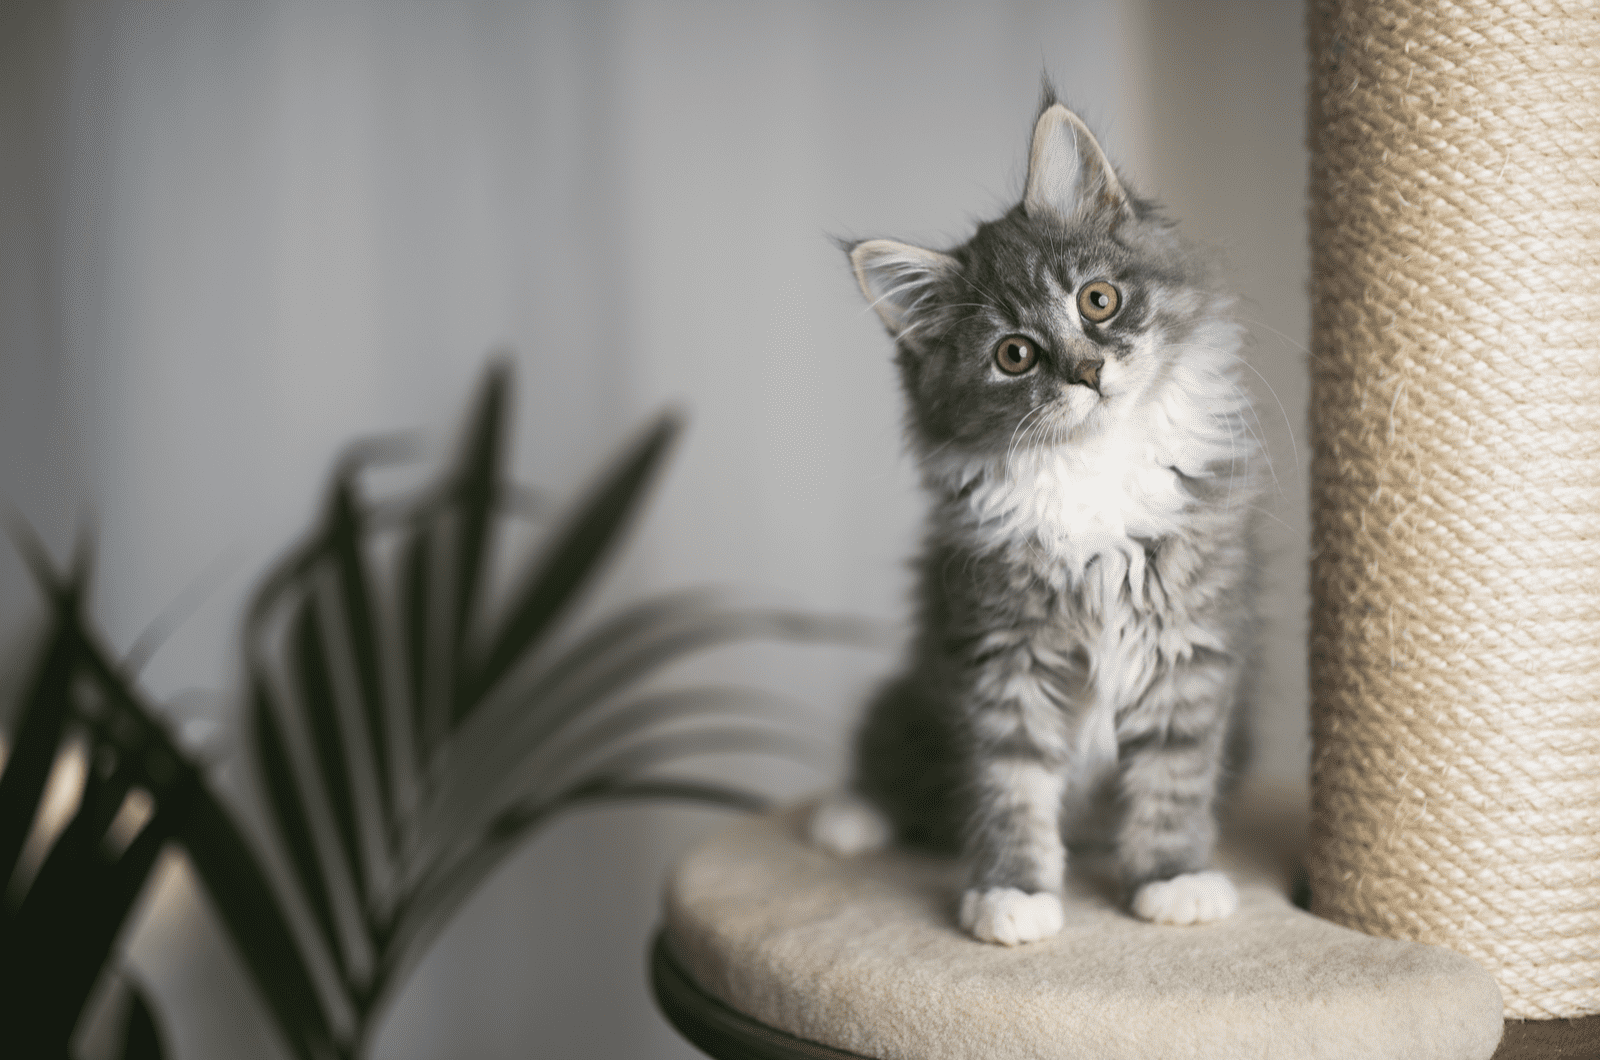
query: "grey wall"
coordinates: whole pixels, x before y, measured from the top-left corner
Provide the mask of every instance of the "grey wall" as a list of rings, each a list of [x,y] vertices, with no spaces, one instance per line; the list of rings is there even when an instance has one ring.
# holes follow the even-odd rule
[[[692,413],[691,431],[597,608],[659,588],[706,581],[754,586],[795,605],[902,621],[919,502],[902,448],[887,344],[827,236],[879,235],[952,243],[1017,196],[1041,65],[1133,175],[1231,263],[1256,333],[1262,425],[1281,491],[1266,501],[1269,629],[1259,728],[1261,770],[1285,778],[1304,774],[1304,487],[1289,434],[1302,435],[1305,332],[1301,28],[1294,3],[728,3],[7,5],[0,32],[0,492],[64,554],[77,512],[92,506],[100,529],[96,616],[119,650],[193,585],[209,594],[144,673],[191,738],[229,755],[234,619],[260,566],[311,517],[322,472],[347,438],[405,426],[449,430],[490,348],[513,350],[520,384],[514,467],[524,480],[570,491],[649,413],[671,401]],[[574,817],[537,840],[480,895],[416,977],[378,1044],[379,1056],[695,1056],[649,1009],[641,965],[663,866],[720,818],[708,811],[625,809]],[[271,1040],[181,863],[172,864],[127,945],[163,997],[221,997],[170,1027],[181,1056],[274,1056]],[[838,744],[863,691],[893,656],[787,648],[719,653],[690,676],[762,681],[810,703],[818,732]],[[0,634],[13,644],[34,606],[18,562],[0,549]],[[828,783],[827,773],[788,772],[769,779],[789,795]]]

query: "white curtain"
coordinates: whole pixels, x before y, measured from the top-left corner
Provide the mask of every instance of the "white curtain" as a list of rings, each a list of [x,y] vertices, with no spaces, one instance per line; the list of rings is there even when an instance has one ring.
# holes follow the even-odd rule
[[[509,350],[517,369],[515,474],[566,495],[652,412],[671,402],[690,412],[690,429],[600,602],[701,582],[755,586],[800,607],[902,621],[920,504],[902,442],[889,347],[828,237],[880,235],[949,244],[1016,197],[1042,69],[1135,178],[1230,261],[1256,331],[1263,427],[1281,489],[1267,504],[1269,645],[1259,740],[1265,773],[1304,773],[1304,490],[1290,433],[1303,420],[1304,253],[1301,36],[1298,4],[958,3],[200,3],[9,3],[0,26],[0,494],[63,556],[81,511],[98,525],[94,616],[119,651],[177,599],[203,599],[142,676],[190,737],[229,753],[236,618],[256,574],[311,518],[329,460],[353,437],[419,426],[447,439],[490,350]],[[674,854],[721,818],[706,810],[589,812],[544,834],[481,893],[413,981],[378,1042],[378,1056],[696,1056],[649,1008],[642,965],[661,873]],[[170,867],[127,944],[162,999],[177,1056],[274,1057],[271,1033],[181,865]],[[694,672],[779,686],[810,704],[820,733],[840,743],[863,693],[893,655],[767,648],[718,654]],[[37,606],[19,561],[0,549],[0,631],[13,646]],[[788,795],[829,778],[788,773],[774,781]]]

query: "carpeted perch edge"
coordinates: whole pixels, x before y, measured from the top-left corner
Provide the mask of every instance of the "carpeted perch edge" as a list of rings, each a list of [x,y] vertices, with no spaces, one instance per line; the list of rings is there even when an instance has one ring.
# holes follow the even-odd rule
[[[1311,650],[1314,743],[1311,878],[1315,913],[1373,934],[1445,945],[1476,959],[1500,982],[1507,1017],[1547,1019],[1600,1013],[1600,4],[1503,0],[1311,0],[1312,277],[1313,607]]]

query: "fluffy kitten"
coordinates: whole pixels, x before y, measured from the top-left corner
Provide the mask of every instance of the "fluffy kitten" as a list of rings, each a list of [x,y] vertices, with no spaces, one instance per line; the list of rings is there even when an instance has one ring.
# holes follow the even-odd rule
[[[1208,866],[1215,830],[1213,806],[1251,634],[1252,506],[1258,487],[1240,328],[1200,262],[1150,204],[1129,194],[1087,127],[1047,91],[1033,135],[1024,200],[945,253],[876,238],[848,248],[860,286],[893,338],[908,406],[909,437],[932,502],[921,560],[919,628],[905,673],[879,691],[859,735],[853,792],[822,805],[811,822],[816,842],[846,854],[893,838],[964,852],[972,866],[959,920],[978,939],[1009,944],[1045,938],[1061,929],[1068,810],[1101,789],[1114,793],[1116,857],[1134,914],[1161,923],[1194,923],[1226,918],[1238,903],[1231,882]]]

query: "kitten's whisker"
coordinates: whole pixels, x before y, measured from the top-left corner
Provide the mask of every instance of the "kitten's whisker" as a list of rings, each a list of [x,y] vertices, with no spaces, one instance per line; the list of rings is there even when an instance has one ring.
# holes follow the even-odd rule
[[[1024,425],[1037,413],[1044,409],[1050,404],[1051,400],[1047,399],[1034,407],[1020,419],[1013,432],[1006,454],[1006,464],[1009,465],[1017,449],[1017,442],[1018,432],[1023,430]],[[1024,442],[1027,434],[1023,434]]]
[[[1018,429],[1022,430],[1020,446],[1025,453],[1034,437],[1043,440],[1046,432],[1052,429],[1054,425],[1049,422],[1048,412],[1024,428],[1027,419],[1042,410],[1048,410],[1053,402],[1047,399],[1028,413],[1018,425]],[[1040,543],[1031,537],[1023,538],[1023,545],[1041,566],[1050,566],[1050,558],[1040,550]],[[1018,447],[1014,446],[1008,452],[1003,474],[1012,474],[1012,458]]]
[[[1261,442],[1249,423],[1239,411],[1236,410],[1228,414],[1230,424],[1235,417],[1255,443],[1254,451],[1266,454],[1265,446]],[[1278,482],[1270,456],[1265,456],[1271,478],[1277,487]],[[1249,474],[1250,460],[1250,450],[1247,449],[1244,460],[1246,473]],[[1278,492],[1283,496],[1280,486]]]
[[[1275,471],[1275,467],[1264,437],[1265,433],[1257,415],[1256,427],[1252,428],[1249,422],[1240,410],[1231,410],[1227,415],[1238,416],[1241,424],[1256,443],[1256,448],[1263,454],[1276,490],[1282,499],[1287,500]],[[1219,375],[1218,378],[1234,389],[1245,402],[1243,407],[1249,410],[1252,416],[1256,416],[1253,404],[1249,402],[1238,384]],[[1260,434],[1256,431],[1260,427]]]
[[[1237,444],[1237,433],[1233,430],[1231,417],[1238,416],[1240,422],[1255,443],[1255,447],[1265,458],[1275,488],[1283,500],[1288,501],[1276,472],[1270,449],[1266,444],[1264,427],[1261,423],[1254,404],[1236,381],[1216,370],[1208,370],[1208,375],[1230,387],[1241,400],[1241,409],[1226,410],[1218,414],[1227,420],[1233,441]],[[1247,410],[1257,422],[1253,429],[1241,410]],[[1245,464],[1248,470],[1248,457]]]
[[[987,297],[995,304],[999,304],[999,299],[989,290],[981,284],[967,272],[962,272],[962,278],[968,285]]]
[[[1301,469],[1292,423],[1288,417],[1286,408],[1270,383],[1262,373],[1243,356],[1234,351],[1201,343],[1169,343],[1171,348],[1195,348],[1207,350],[1233,358],[1256,374],[1267,388],[1279,408],[1288,432],[1294,457],[1297,474]]]
[[[1230,439],[1230,456],[1228,490],[1226,506],[1231,511],[1233,504],[1233,495],[1238,455],[1238,443],[1237,432],[1233,428],[1231,419],[1225,416],[1223,421],[1228,424]]]
[[[1240,395],[1245,401],[1259,433],[1258,438],[1265,453],[1267,451],[1265,441],[1267,433],[1259,416],[1259,411],[1255,402],[1251,401],[1242,391],[1238,383],[1229,380],[1230,385],[1234,387],[1236,391],[1240,391]],[[1267,456],[1270,460],[1270,452]]]
[[[1282,500],[1288,500],[1276,474],[1275,465],[1271,452],[1266,443],[1266,432],[1254,403],[1247,403],[1246,407],[1249,411],[1250,415],[1255,421],[1255,429],[1251,431],[1252,436],[1256,441],[1258,448],[1266,460],[1275,488]],[[1238,384],[1231,384],[1237,389]]]
[[[1049,558],[1040,550],[1038,541],[1030,537],[1026,542],[1029,551],[1041,565],[1048,566],[1050,562]],[[1025,443],[1029,435],[1038,434],[1042,440],[1044,432],[1047,428],[1047,416],[1042,416],[1027,431],[1024,436]]]
[[[1294,528],[1280,517],[1266,509],[1256,505],[1247,505],[1246,510],[1255,512],[1277,523],[1289,531],[1294,532]]]
[[[1315,361],[1320,360],[1310,349],[1285,333],[1259,320],[1241,315],[1237,315],[1236,319],[1243,323],[1260,328],[1271,333],[1289,345],[1307,356],[1309,360]]]
[[[1022,434],[1022,449],[1029,450],[1036,441],[1043,444],[1048,436],[1054,436],[1054,424],[1050,424],[1050,412],[1045,414],[1033,422]]]
[[[944,329],[940,331],[938,336],[941,341],[945,339],[954,328],[961,323],[961,319],[952,319]]]
[[[963,273],[963,279],[969,284],[990,299],[990,306],[996,306],[1002,304],[1002,300],[991,291],[986,288],[969,275]]]

